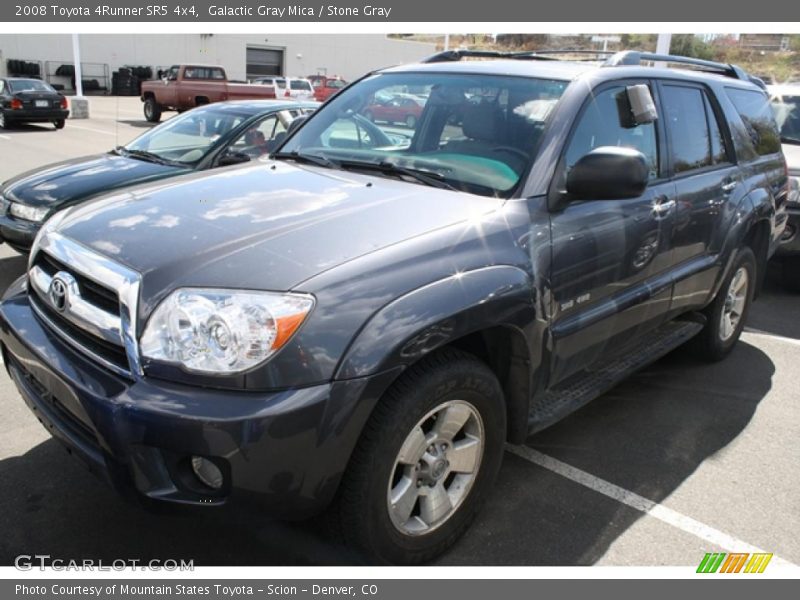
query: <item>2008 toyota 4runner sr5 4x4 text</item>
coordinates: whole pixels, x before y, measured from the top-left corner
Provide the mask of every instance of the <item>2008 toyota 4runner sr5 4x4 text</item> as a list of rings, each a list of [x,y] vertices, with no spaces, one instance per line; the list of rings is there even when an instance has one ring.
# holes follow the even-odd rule
[[[234,506],[254,503],[275,516],[300,519],[326,511],[347,543],[375,562],[422,562],[445,550],[466,529],[491,489],[507,442],[519,443],[608,389],[635,371],[688,341],[702,359],[721,360],[734,346],[783,228],[787,173],[776,126],[761,83],[734,66],[689,61],[694,68],[647,68],[641,61],[687,62],[684,58],[622,53],[601,64],[548,60],[529,54],[468,61],[470,52],[449,52],[420,63],[372,73],[339,94],[294,130],[271,160],[132,188],[56,214],[42,229],[32,249],[28,273],[9,288],[0,307],[0,342],[5,363],[25,401],[54,436],[118,489],[149,502]],[[367,119],[365,108],[390,96],[414,99],[422,108],[413,128]]]

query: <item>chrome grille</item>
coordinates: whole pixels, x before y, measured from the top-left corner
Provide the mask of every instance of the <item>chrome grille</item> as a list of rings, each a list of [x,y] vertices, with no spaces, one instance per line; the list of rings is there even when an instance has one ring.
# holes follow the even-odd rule
[[[135,331],[135,321],[140,279],[137,273],[55,232],[45,232],[32,254],[28,273],[32,307],[49,328],[71,345],[115,372],[129,377],[141,374]]]

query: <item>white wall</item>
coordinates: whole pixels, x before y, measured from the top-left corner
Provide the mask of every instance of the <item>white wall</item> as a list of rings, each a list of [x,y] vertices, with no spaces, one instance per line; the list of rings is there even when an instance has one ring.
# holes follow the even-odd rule
[[[285,75],[306,76],[325,68],[328,75],[338,75],[349,80],[375,68],[416,61],[435,52],[434,44],[388,39],[384,35],[364,34],[264,34],[100,34],[85,34],[80,37],[82,63],[108,63],[111,72],[124,65],[142,65],[154,67],[164,67],[174,64],[193,62],[219,64],[226,68],[229,78],[244,80],[246,75],[246,49],[247,45],[284,49]],[[6,58],[35,61],[72,62],[71,36],[64,34],[0,34],[0,54],[3,58],[4,68]]]

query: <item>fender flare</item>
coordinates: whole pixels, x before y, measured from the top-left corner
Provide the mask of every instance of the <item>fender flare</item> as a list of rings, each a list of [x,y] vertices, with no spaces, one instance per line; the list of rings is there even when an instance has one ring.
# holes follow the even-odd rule
[[[469,334],[491,327],[508,326],[520,329],[533,320],[535,315],[532,280],[529,274],[517,267],[501,265],[481,268],[444,278],[407,293],[391,302],[375,313],[355,337],[343,356],[335,373],[335,379],[348,379],[367,376],[400,366],[408,366],[432,351]]]

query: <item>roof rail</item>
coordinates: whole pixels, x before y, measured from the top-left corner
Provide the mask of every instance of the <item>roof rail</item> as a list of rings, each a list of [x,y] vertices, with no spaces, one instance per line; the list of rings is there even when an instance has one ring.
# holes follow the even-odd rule
[[[642,61],[659,62],[678,64],[684,64],[698,67],[704,70],[719,73],[726,76],[753,83],[763,88],[765,84],[760,78],[754,77],[736,65],[676,55],[634,51],[622,51],[614,54],[605,61],[604,66],[639,65]]]
[[[558,60],[555,55],[587,55],[602,56],[613,55],[615,52],[605,51],[583,50],[574,49],[576,50],[553,50],[523,51],[510,52],[487,50],[472,50],[465,49],[461,50],[449,50],[437,53],[420,61],[424,63],[456,62],[466,58],[490,58],[505,59],[528,60]]]

